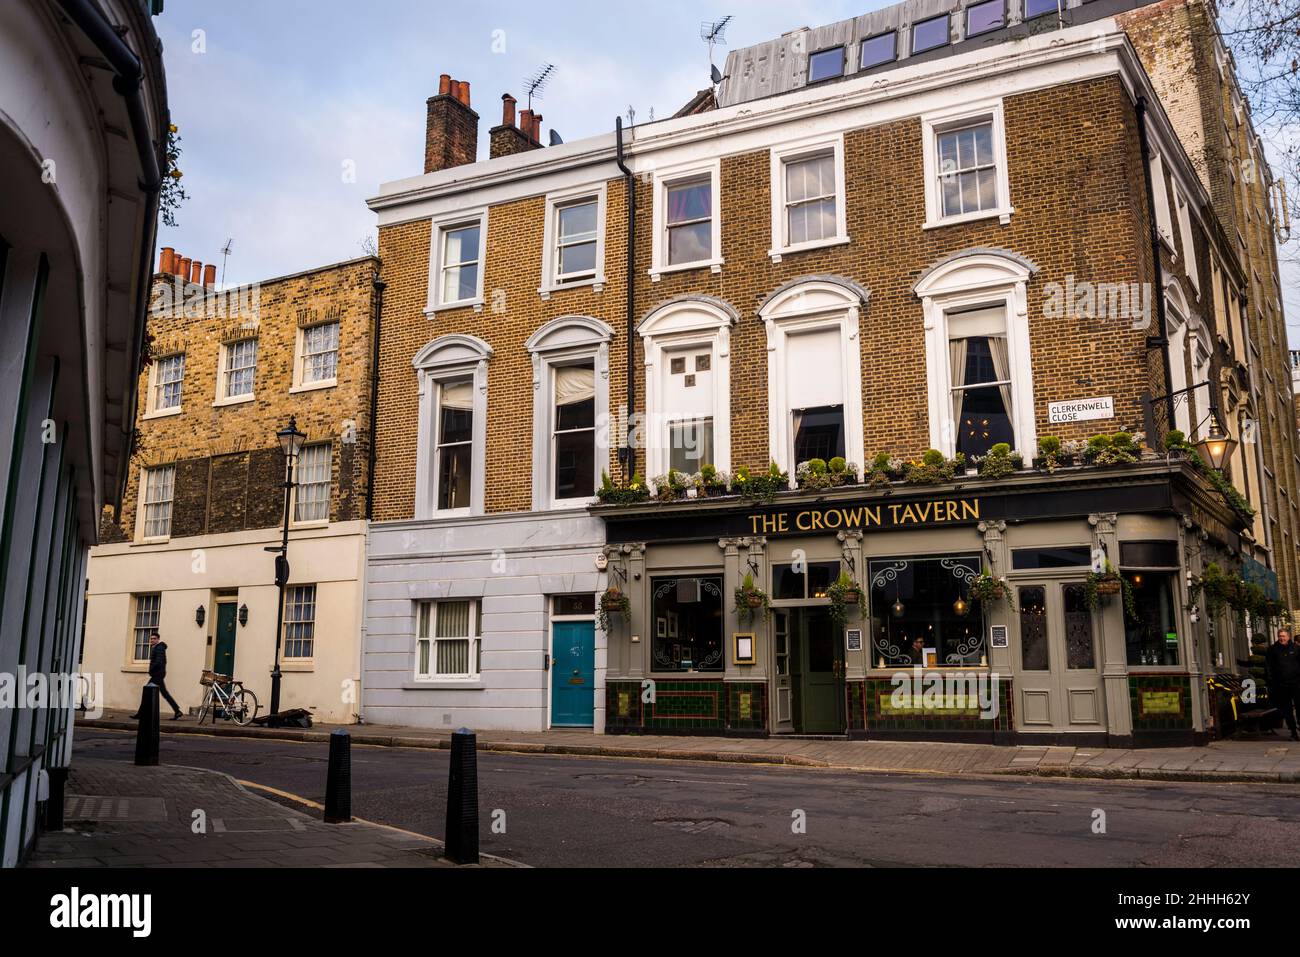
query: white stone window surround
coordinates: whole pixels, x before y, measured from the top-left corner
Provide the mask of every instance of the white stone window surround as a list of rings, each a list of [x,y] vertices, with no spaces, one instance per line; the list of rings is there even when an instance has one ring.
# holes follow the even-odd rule
[[[1201,288],[1194,243],[1189,201],[1180,187],[1176,183],[1173,187],[1179,229],[1183,252],[1182,257],[1184,273],[1199,297]]]
[[[591,317],[574,315],[560,317],[544,324],[526,342],[533,369],[533,470],[532,493],[533,509],[537,511],[585,508],[595,502],[595,498],[555,500],[553,493],[552,431],[554,411],[554,370],[558,367],[592,361],[595,374],[595,487],[599,489],[602,472],[608,470],[611,442],[617,439],[612,434],[609,391],[609,345],[616,333],[604,322]]]
[[[771,149],[772,244],[769,254],[773,263],[781,263],[783,255],[850,243],[847,227],[847,202],[844,153],[844,134],[840,133],[830,137],[815,137]],[[833,156],[835,173],[836,231],[834,236],[793,245],[788,242],[787,190],[786,163],[828,155]]]
[[[1149,169],[1156,211],[1156,221],[1158,235],[1169,251],[1176,256],[1176,246],[1174,238],[1174,229],[1163,159],[1158,150],[1153,146],[1150,151]],[[1149,133],[1149,140],[1154,140],[1154,133]]]
[[[711,354],[713,435],[713,466],[721,472],[729,472],[731,468],[730,402],[731,398],[730,362],[730,334],[740,315],[733,307],[719,299],[703,296],[682,296],[661,304],[651,311],[636,328],[643,341],[648,429],[645,439],[648,478],[667,474],[670,463],[670,450],[667,444],[667,424],[662,409],[663,376],[668,365],[666,353],[688,348],[709,349]]]
[[[184,352],[173,352],[156,359],[151,363],[146,400],[146,409],[143,419],[148,420],[162,418],[182,414],[183,408],[184,369],[186,356]],[[178,380],[182,390],[182,398],[176,405],[160,409],[157,404],[160,388],[159,376],[164,365],[174,359],[180,359],[180,376]]]
[[[487,367],[493,353],[491,346],[475,336],[452,334],[433,341],[414,358],[413,365],[417,373],[419,402],[417,449],[415,518],[420,520],[485,514],[486,431],[488,382]],[[439,386],[444,382],[471,380],[473,391],[473,411],[471,465],[471,504],[468,509],[442,510],[437,509],[438,480],[436,456],[437,443]]]
[[[426,315],[430,317],[442,310],[472,307],[475,312],[482,312],[484,303],[484,280],[486,268],[486,251],[489,215],[487,207],[467,210],[460,210],[435,217],[432,221],[429,280]],[[469,299],[443,302],[442,297],[442,286],[444,238],[448,232],[471,225],[479,226],[479,245],[476,295]]]
[[[788,282],[770,295],[757,311],[767,330],[769,457],[795,481],[794,436],[788,397],[789,384],[786,372],[788,342],[791,335],[837,329],[841,337],[843,398],[846,459],[861,469],[864,461],[860,328],[861,312],[869,302],[869,291],[850,280],[835,276],[807,276]]]
[[[658,282],[664,274],[689,270],[708,268],[714,273],[720,273],[725,262],[722,255],[721,230],[721,158],[713,158],[657,169],[654,174],[653,227],[652,242],[652,266],[649,273],[653,281]],[[710,177],[712,209],[712,255],[709,259],[674,265],[667,265],[667,193],[669,187],[705,177]]]
[[[1029,260],[1001,249],[973,248],[956,253],[927,270],[913,290],[923,304],[928,392],[928,416],[931,447],[950,457],[956,452],[956,426],[952,419],[952,383],[948,315],[982,307],[1003,307],[1006,317],[1009,366],[1012,378],[1012,421],[1017,450],[1028,460],[1037,454],[1037,443],[1026,283],[1039,268]]]
[[[552,294],[560,290],[585,287],[590,287],[597,293],[603,292],[607,283],[606,274],[605,244],[607,213],[607,185],[602,183],[595,187],[589,186],[570,189],[548,194],[546,198],[541,286],[538,291],[543,300],[549,300]],[[558,283],[558,211],[565,206],[579,204],[584,200],[595,201],[597,205],[596,238],[596,273],[594,277],[563,283]]]
[[[1011,202],[1003,104],[1000,98],[924,113],[921,117],[923,141],[923,173],[925,181],[926,218],[922,229],[931,229],[954,224],[996,217],[1002,225],[1009,224],[1015,210]],[[944,217],[938,166],[938,134],[975,125],[982,121],[991,121],[994,157],[997,173],[997,203],[994,208]]]

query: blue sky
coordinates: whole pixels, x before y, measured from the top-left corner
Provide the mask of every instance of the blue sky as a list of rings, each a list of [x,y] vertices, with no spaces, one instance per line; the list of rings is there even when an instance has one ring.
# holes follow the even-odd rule
[[[481,116],[480,145],[485,154],[489,126],[500,123],[501,93],[522,94],[523,78],[549,62],[558,70],[538,105],[546,126],[571,141],[612,130],[615,117],[634,107],[638,121],[670,115],[708,84],[708,49],[699,37],[701,21],[736,14],[728,33],[729,47],[749,45],[798,27],[830,22],[888,5],[885,0],[810,2],[803,0],[668,0],[664,2],[447,2],[443,0],[260,0],[170,0],[156,21],[163,42],[172,117],[181,132],[183,184],[189,195],[174,229],[163,227],[160,240],[192,258],[221,265],[220,251],[227,238],[235,240],[225,276],[228,284],[263,279],[363,255],[360,241],[375,232],[374,217],[364,204],[381,183],[423,173],[425,104],[443,72],[471,83],[474,106]],[[355,183],[343,181],[347,161],[355,165]],[[195,52],[197,29],[206,52]],[[718,49],[717,63],[723,65],[727,48]]]

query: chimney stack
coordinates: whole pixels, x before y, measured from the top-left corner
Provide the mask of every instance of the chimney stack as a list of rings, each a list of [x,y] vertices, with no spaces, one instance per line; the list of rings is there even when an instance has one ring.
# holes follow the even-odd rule
[[[470,104],[470,83],[453,80],[448,73],[439,77],[439,93],[427,101],[425,173],[472,164],[477,160],[478,114],[473,111]]]
[[[539,136],[533,130],[534,126],[539,118],[530,110],[525,110],[518,113],[518,125],[516,125],[516,112],[517,100],[509,93],[502,95],[503,107],[503,116],[501,125],[490,130],[490,158],[514,155],[536,149],[540,147]]]

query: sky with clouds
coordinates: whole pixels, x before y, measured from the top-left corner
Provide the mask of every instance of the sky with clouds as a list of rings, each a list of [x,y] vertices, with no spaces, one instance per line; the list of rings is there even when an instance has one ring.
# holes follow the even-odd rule
[[[888,0],[547,0],[529,3],[499,0],[170,0],[155,22],[163,42],[171,111],[182,138],[183,185],[189,197],[178,213],[176,228],[162,227],[159,242],[221,269],[223,244],[234,240],[224,279],[229,284],[264,279],[364,255],[362,242],[375,232],[375,217],[364,204],[381,183],[417,175],[423,170],[425,104],[444,72],[471,83],[474,106],[481,116],[480,150],[486,157],[487,129],[499,122],[500,94],[521,95],[524,78],[550,62],[557,68],[537,108],[567,142],[607,132],[632,107],[638,121],[670,115],[708,84],[708,48],[700,38],[701,23],[735,14],[727,32],[728,48],[749,45],[802,26],[829,23],[888,5]],[[1300,343],[1300,284],[1290,281],[1286,296],[1292,343]],[[715,61],[722,67],[727,48],[718,49]]]

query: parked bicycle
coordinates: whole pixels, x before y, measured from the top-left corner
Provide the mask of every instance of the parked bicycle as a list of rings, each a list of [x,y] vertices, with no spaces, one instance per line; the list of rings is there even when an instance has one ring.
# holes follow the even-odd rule
[[[207,691],[198,713],[198,724],[202,724],[210,715],[215,725],[218,709],[225,720],[231,720],[240,726],[246,726],[252,723],[258,712],[258,702],[254,693],[230,677],[218,674],[212,671],[204,671],[201,680],[201,685],[206,687]]]

